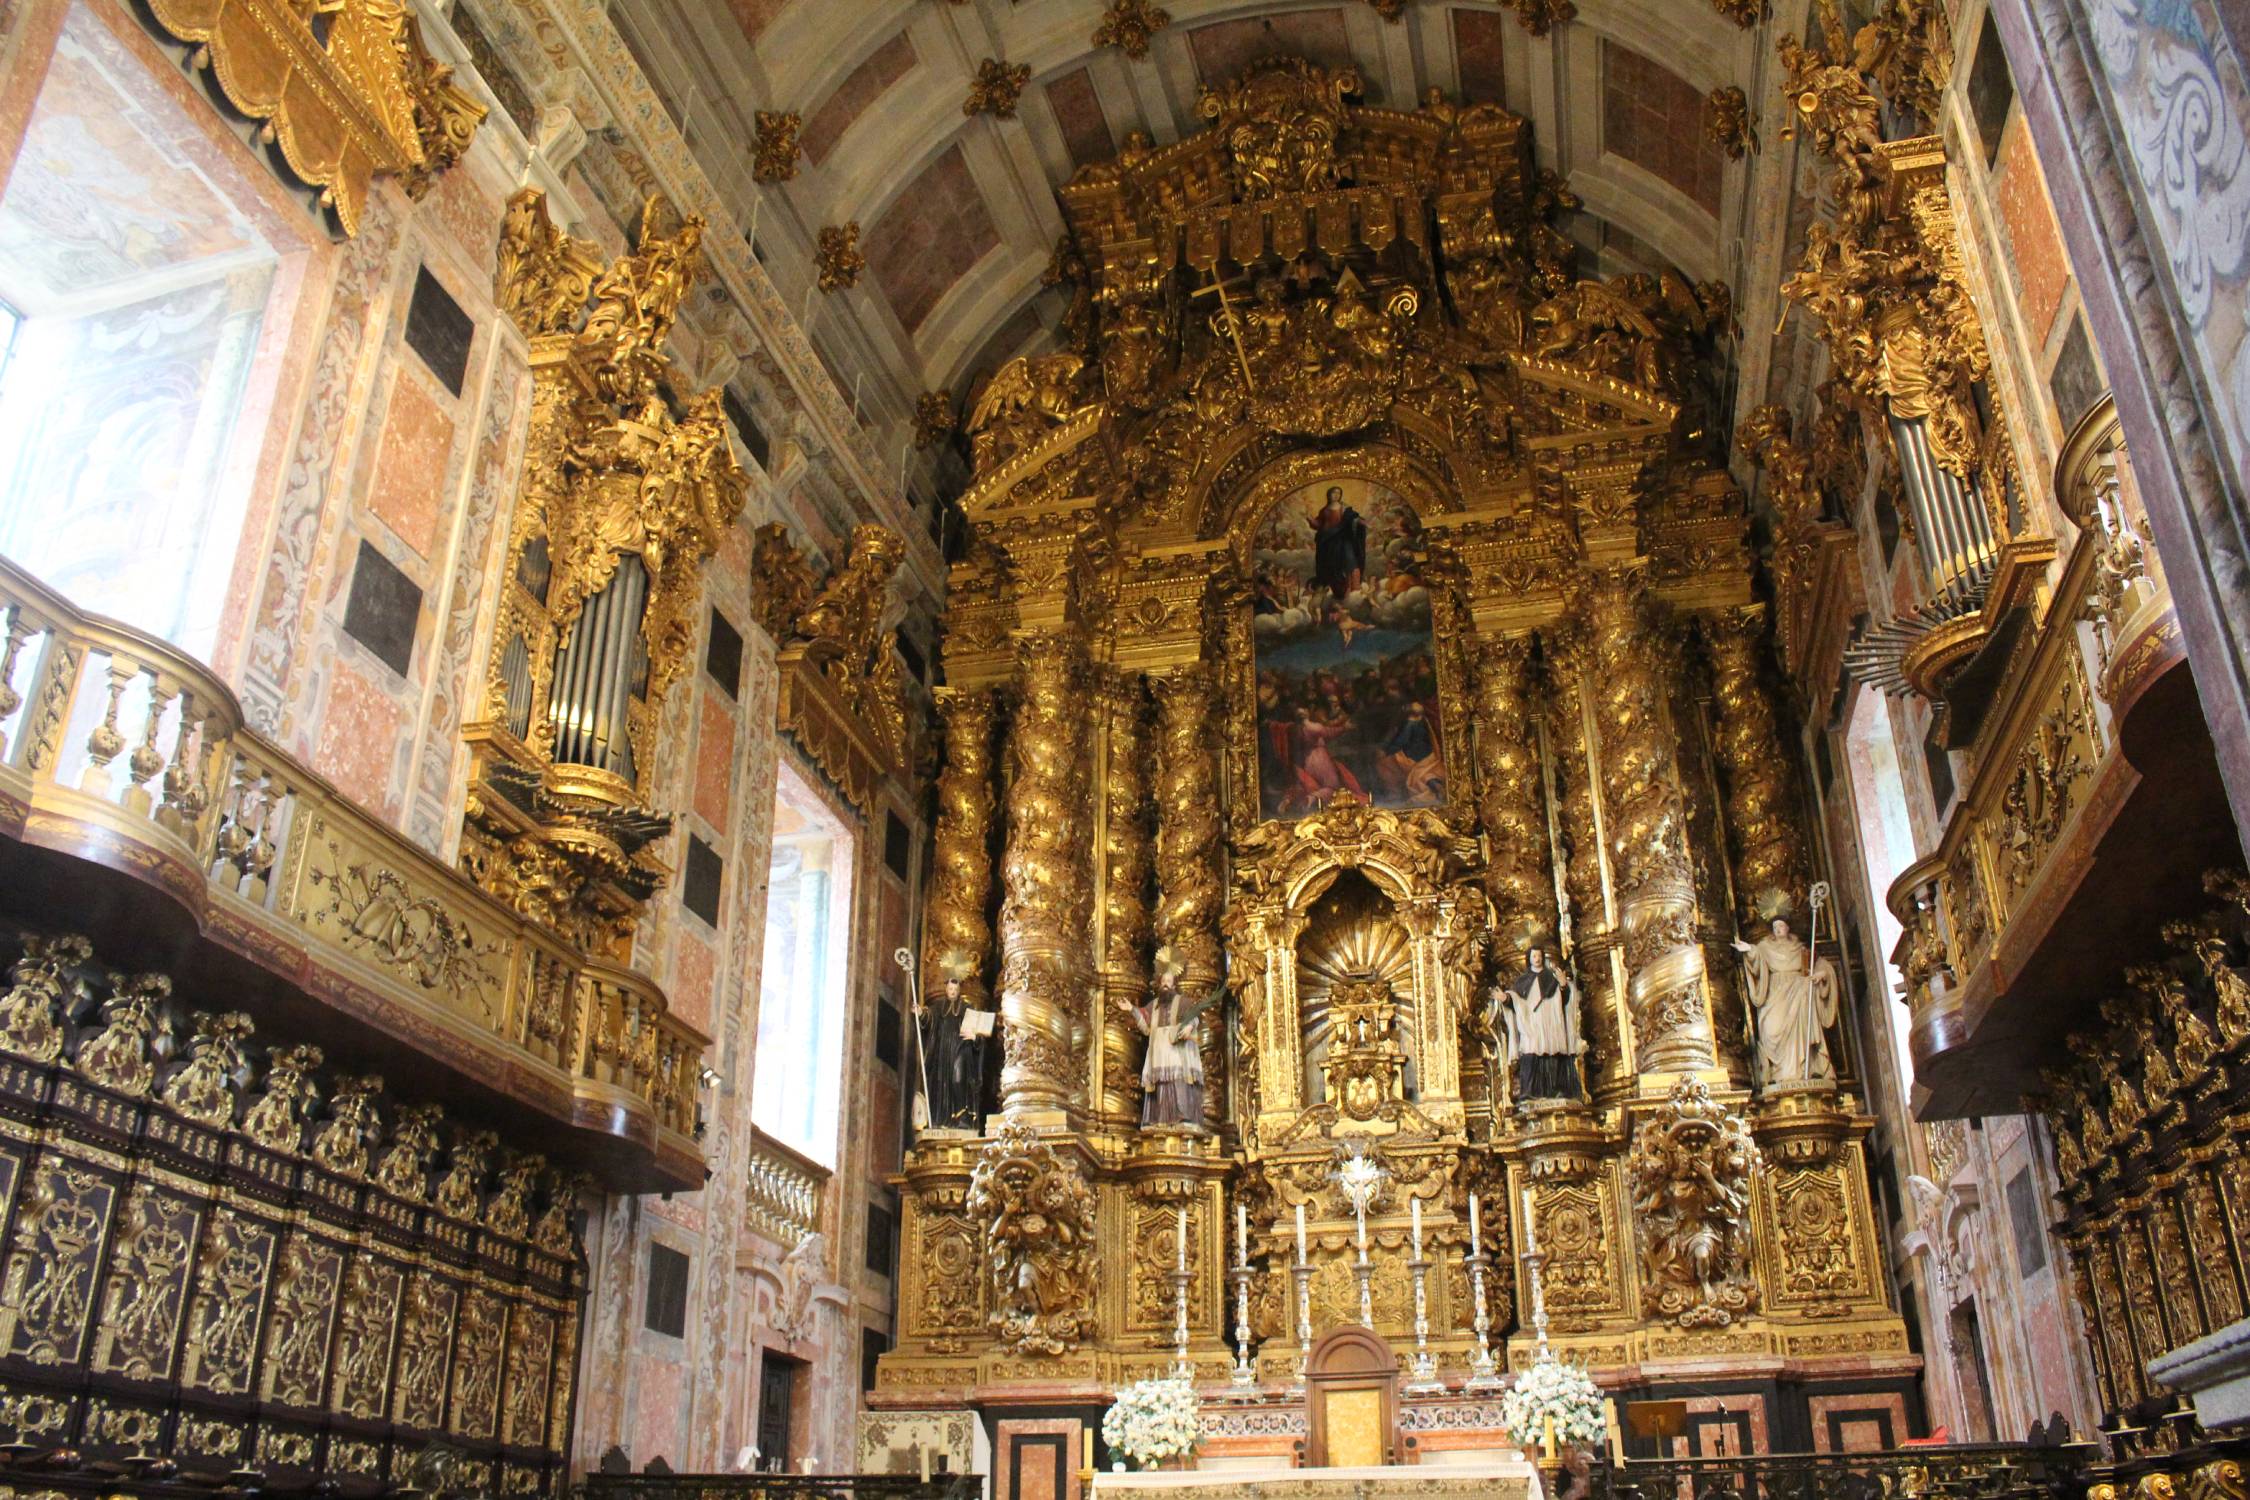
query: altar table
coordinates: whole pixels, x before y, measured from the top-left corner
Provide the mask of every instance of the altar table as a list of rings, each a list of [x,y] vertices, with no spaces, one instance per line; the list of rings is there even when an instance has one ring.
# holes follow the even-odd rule
[[[1517,1459],[1434,1465],[1316,1468],[1279,1466],[1178,1471],[1096,1472],[1090,1500],[1543,1500],[1538,1473],[1528,1461]]]

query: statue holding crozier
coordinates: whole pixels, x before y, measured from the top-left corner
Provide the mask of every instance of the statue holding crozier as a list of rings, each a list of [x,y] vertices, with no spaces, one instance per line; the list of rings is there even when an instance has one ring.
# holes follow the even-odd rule
[[[1198,1025],[1201,1014],[1217,1000],[1219,991],[1193,1002],[1179,988],[1185,966],[1168,944],[1155,953],[1154,989],[1146,1004],[1132,1008],[1137,1027],[1149,1038],[1141,1076],[1143,1085],[1142,1126],[1201,1126],[1204,1081]]]
[[[1736,938],[1732,946],[1741,954],[1745,972],[1747,1008],[1753,1024],[1757,1076],[1761,1089],[1832,1085],[1838,1080],[1825,1034],[1839,1018],[1839,979],[1832,964],[1795,933],[1784,908],[1770,915],[1767,935],[1755,944]],[[1818,917],[1829,891],[1825,881],[1811,887],[1811,933],[1817,942]]]
[[[1512,980],[1493,989],[1488,998],[1487,1025],[1494,1032],[1504,1059],[1512,1062],[1517,1102],[1541,1099],[1581,1100],[1584,1096],[1579,1060],[1585,1050],[1579,989],[1570,972],[1549,962],[1547,948],[1535,943],[1524,949],[1523,966]]]
[[[975,1005],[966,988],[973,967],[962,955],[949,955],[940,962],[944,978],[941,991],[935,997],[916,996],[915,1009],[927,1126],[975,1129],[982,1100],[985,1058],[995,1027],[995,1012]]]

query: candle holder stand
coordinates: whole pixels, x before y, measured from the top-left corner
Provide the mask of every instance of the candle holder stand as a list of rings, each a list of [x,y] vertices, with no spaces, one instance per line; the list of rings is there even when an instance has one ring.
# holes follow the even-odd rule
[[[1432,1262],[1418,1255],[1408,1263],[1414,1290],[1416,1348],[1411,1360],[1409,1381],[1403,1388],[1406,1395],[1443,1394],[1446,1388],[1438,1373],[1435,1361],[1428,1347],[1429,1324],[1426,1279]]]
[[[1313,1269],[1309,1263],[1301,1261],[1291,1268],[1294,1279],[1299,1348],[1296,1364],[1296,1388],[1301,1391],[1304,1386],[1312,1337],[1310,1309],[1310,1291]]]
[[[1492,1257],[1480,1250],[1466,1258],[1471,1274],[1476,1344],[1470,1371],[1464,1389],[1469,1392],[1487,1393],[1501,1389],[1503,1385],[1489,1342],[1490,1320],[1486,1278]]]
[[[1372,1303],[1372,1264],[1368,1256],[1367,1246],[1363,1241],[1360,1246],[1359,1257],[1354,1268],[1357,1281],[1360,1321],[1361,1325],[1372,1332],[1373,1326]]]
[[[1238,1263],[1233,1275],[1236,1293],[1236,1360],[1232,1372],[1231,1383],[1238,1388],[1246,1388],[1256,1384],[1256,1371],[1249,1358],[1250,1281],[1251,1271],[1247,1263]]]
[[[1189,1334],[1188,1304],[1191,1275],[1185,1268],[1175,1271],[1173,1278],[1176,1286],[1175,1355],[1174,1375],[1179,1379],[1192,1381],[1195,1371],[1188,1352]]]

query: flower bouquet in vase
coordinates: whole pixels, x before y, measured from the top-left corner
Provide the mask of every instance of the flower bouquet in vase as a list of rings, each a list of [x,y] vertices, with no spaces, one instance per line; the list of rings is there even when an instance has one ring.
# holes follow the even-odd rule
[[[1557,1500],[1565,1487],[1570,1453],[1597,1445],[1606,1434],[1604,1395],[1583,1366],[1559,1360],[1550,1348],[1542,1347],[1535,1361],[1499,1399],[1502,1428],[1513,1443],[1537,1454],[1546,1500]]]
[[[1139,1381],[1122,1390],[1103,1418],[1101,1436],[1116,1468],[1157,1469],[1190,1467],[1201,1436],[1200,1401],[1192,1382],[1174,1377]]]

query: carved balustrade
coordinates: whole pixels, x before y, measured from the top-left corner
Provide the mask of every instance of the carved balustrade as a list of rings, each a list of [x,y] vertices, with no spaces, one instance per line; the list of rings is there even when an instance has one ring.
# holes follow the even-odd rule
[[[745,1210],[751,1227],[786,1247],[792,1247],[819,1228],[823,1194],[831,1173],[762,1133],[754,1130],[746,1170]]]
[[[88,909],[87,930],[142,946],[177,927],[207,968],[244,984],[243,1008],[303,1008],[309,995],[376,1052],[438,1067],[455,1085],[566,1126],[551,1146],[624,1190],[691,1188],[704,1179],[696,1103],[706,1038],[670,1013],[664,993],[641,974],[579,954],[548,929],[504,906],[367,814],[247,726],[232,692],[198,663],[156,639],[78,610],[12,565],[0,560],[0,825],[17,847],[0,852],[17,892],[38,881]]]
[[[2099,1452],[2088,1442],[2049,1445],[1981,1444],[1855,1452],[1639,1458],[1598,1462],[1590,1468],[1587,1494],[1594,1500],[1869,1500],[1889,1496],[1943,1496],[1953,1500],[2074,1500],[2086,1492],[2086,1481]]]

